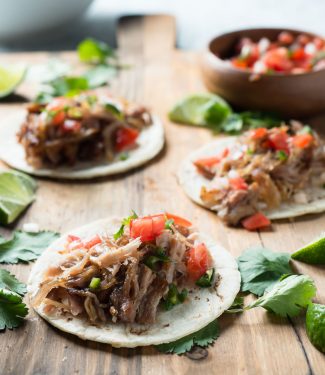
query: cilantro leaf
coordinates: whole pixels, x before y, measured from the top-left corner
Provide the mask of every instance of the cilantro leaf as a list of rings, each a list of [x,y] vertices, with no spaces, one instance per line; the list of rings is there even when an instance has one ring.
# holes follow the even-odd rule
[[[165,229],[172,230],[171,225],[174,225],[174,219],[167,219],[165,223]]]
[[[23,319],[27,314],[28,310],[26,306],[22,301],[22,297],[15,293],[9,290],[4,289],[0,289],[0,330],[4,330],[6,327],[10,329],[17,327],[22,323]]]
[[[108,58],[115,58],[115,54],[113,49],[109,45],[104,42],[96,40],[92,38],[88,38],[79,43],[77,47],[79,58],[82,62],[97,64],[101,64],[106,63]]]
[[[284,253],[275,253],[263,247],[256,247],[254,248],[250,248],[243,252],[241,256],[237,259],[242,281],[241,289],[243,292],[248,291],[258,296],[262,296],[266,289],[269,288],[275,284],[283,274],[289,274],[293,273],[289,264],[290,258],[290,254]]]
[[[316,293],[316,288],[313,280],[309,276],[303,275],[291,275],[278,282],[261,297],[246,307],[245,309],[250,309],[259,306],[263,307],[267,310],[283,317],[293,317],[298,315],[302,308],[306,308]]]
[[[8,263],[12,264],[20,262],[28,262],[34,260],[57,238],[58,238],[59,234],[54,232],[48,231],[44,231],[36,233],[31,233],[20,231],[16,231],[11,239],[0,243],[0,263]]]
[[[130,225],[131,221],[132,220],[138,218],[138,215],[134,212],[136,211],[132,210],[132,215],[131,215],[128,217],[123,219],[122,222],[122,223],[119,229],[113,236],[113,237],[115,241],[121,237],[124,233],[124,227]]]
[[[0,289],[6,289],[22,296],[26,293],[26,286],[25,284],[20,282],[16,277],[6,270],[4,269],[0,269]]]
[[[219,336],[220,332],[219,326],[217,320],[210,323],[205,327],[198,331],[173,342],[169,343],[162,344],[155,346],[158,351],[166,353],[174,353],[179,355],[191,350],[193,346],[197,345],[201,347],[206,347],[213,343]]]

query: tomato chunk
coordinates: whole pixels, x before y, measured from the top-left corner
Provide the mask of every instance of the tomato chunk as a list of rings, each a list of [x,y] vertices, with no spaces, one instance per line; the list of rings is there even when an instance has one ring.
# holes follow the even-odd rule
[[[298,147],[299,148],[306,148],[310,145],[313,140],[313,136],[311,134],[305,133],[307,134],[299,134],[293,137],[292,141],[293,141],[294,146]]]
[[[263,61],[267,67],[273,70],[280,72],[288,72],[292,69],[293,65],[294,64],[290,61],[288,56],[287,49],[283,47],[280,47],[273,50],[266,52],[263,58]]]
[[[164,214],[161,214],[157,215],[151,216],[153,224],[152,223],[152,227],[154,238],[160,235],[165,228],[165,226],[166,218]]]
[[[137,139],[139,135],[139,131],[135,129],[128,127],[125,127],[118,129],[116,133],[115,144],[115,148],[118,152],[131,148],[135,145],[136,139]]]
[[[192,225],[193,224],[189,221],[179,216],[168,213],[166,213],[166,217],[169,219],[171,219],[175,221],[173,222],[177,225],[185,227],[191,227]]]
[[[250,138],[254,140],[262,138],[266,136],[268,132],[266,128],[257,128],[252,130],[251,130],[250,134]]]
[[[63,123],[65,119],[65,114],[63,110],[60,110],[56,113],[55,113],[51,120],[51,124],[52,123],[55,125],[59,125]]]
[[[67,240],[68,242],[79,241],[81,240],[80,237],[72,235],[68,235],[67,238]]]
[[[220,162],[220,158],[216,156],[214,157],[210,157],[199,159],[194,162],[194,165],[199,168],[208,168],[212,167]]]
[[[242,219],[242,224],[244,228],[251,231],[254,230],[267,227],[271,225],[271,223],[269,219],[264,215],[260,212],[258,212],[254,214],[243,220]]]
[[[230,187],[235,190],[247,190],[248,188],[248,186],[244,179],[241,177],[238,177],[234,178],[230,178],[229,181]]]
[[[202,243],[192,248],[188,251],[187,266],[187,271],[190,278],[194,281],[198,280],[209,268],[211,264],[211,260],[210,255],[206,246],[204,243]]]
[[[55,97],[48,105],[47,103],[46,110],[49,111],[57,111],[63,109],[64,109],[64,107],[68,105],[69,100],[67,98],[61,97]]]
[[[89,249],[98,244],[102,242],[101,238],[97,235],[96,235],[88,241],[87,242],[86,241],[84,245],[86,249]]]
[[[273,149],[277,150],[281,150],[286,152],[289,156],[289,150],[288,141],[289,137],[287,133],[283,131],[279,131],[270,135],[269,140],[270,145]]]

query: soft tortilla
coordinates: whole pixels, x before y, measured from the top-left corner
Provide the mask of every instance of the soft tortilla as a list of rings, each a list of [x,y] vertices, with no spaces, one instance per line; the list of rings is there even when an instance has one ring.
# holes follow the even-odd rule
[[[231,147],[236,141],[238,137],[229,137],[224,139],[219,139],[204,146],[195,151],[188,156],[181,165],[178,174],[178,179],[185,192],[192,200],[200,205],[212,209],[201,200],[200,195],[201,187],[207,184],[208,181],[205,177],[198,173],[196,168],[193,163],[194,161],[205,157],[214,156],[222,152],[227,147]],[[315,188],[311,187],[303,191],[307,194],[308,203],[282,203],[280,207],[276,209],[262,211],[271,219],[279,219],[290,218],[312,213],[319,213],[325,211],[325,189]]]
[[[26,115],[26,111],[22,109],[12,113],[1,121],[0,128],[0,158],[11,167],[33,175],[64,179],[87,179],[121,173],[137,167],[154,158],[161,150],[164,144],[164,128],[159,118],[153,115],[153,124],[141,132],[138,141],[138,147],[130,151],[128,159],[123,161],[118,160],[110,163],[100,162],[82,162],[70,167],[44,168],[37,169],[28,164],[25,159],[25,152],[23,147],[17,141],[16,135]]]
[[[159,312],[156,323],[143,332],[137,334],[130,332],[130,325],[108,323],[99,327],[91,325],[84,320],[76,318],[70,319],[46,315],[43,311],[43,305],[35,309],[45,320],[61,330],[76,335],[81,338],[110,344],[115,347],[131,347],[153,345],[171,342],[197,331],[204,327],[219,316],[230,307],[240,288],[240,276],[235,259],[223,248],[218,245],[210,238],[204,235],[200,235],[200,239],[207,245],[213,258],[216,273],[220,275],[220,281],[216,290],[212,288],[198,289],[190,294],[188,301],[175,307],[170,311]],[[63,256],[58,253],[67,239],[65,234],[44,251],[32,269],[28,284],[29,297],[34,296],[37,292],[44,272],[49,266],[57,263]],[[69,233],[77,236],[86,237],[99,233],[114,233],[120,227],[121,219],[111,218],[95,222],[75,230],[69,231]],[[144,328],[138,325],[139,330]]]

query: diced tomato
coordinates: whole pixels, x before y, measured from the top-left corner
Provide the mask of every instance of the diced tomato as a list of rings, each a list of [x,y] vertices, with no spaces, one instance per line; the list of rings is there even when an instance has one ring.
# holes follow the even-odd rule
[[[131,148],[135,145],[135,142],[139,135],[139,131],[130,127],[125,127],[118,129],[116,133],[115,144],[115,148],[118,152]]]
[[[68,242],[79,241],[81,240],[80,237],[72,235],[68,235],[67,238],[67,240]]]
[[[270,146],[270,147],[276,150],[280,150],[285,151],[289,156],[289,150],[288,141],[289,137],[287,133],[283,131],[280,131],[272,133],[269,138]]]
[[[59,125],[64,122],[65,118],[65,114],[63,110],[59,110],[53,117],[51,121],[54,125]]]
[[[244,179],[241,177],[238,177],[234,178],[230,178],[229,181],[230,187],[235,190],[247,190],[248,188],[248,186]]]
[[[310,37],[305,34],[300,34],[297,38],[297,42],[303,46],[304,46],[310,42]]]
[[[80,121],[73,120],[71,119],[67,119],[63,122],[62,129],[66,132],[76,132],[80,131],[81,127],[81,125]]]
[[[166,213],[167,220],[168,219],[172,219],[176,225],[187,227],[191,227],[192,225],[192,223],[185,219],[179,216],[174,215],[169,213]]]
[[[246,61],[242,59],[238,58],[233,58],[231,61],[233,66],[237,68],[245,69],[248,68],[248,65]]]
[[[141,218],[133,219],[130,223],[130,235],[132,238],[136,238],[140,237],[141,241],[145,242],[148,241],[152,241],[155,237],[153,233],[153,222],[152,218],[148,217],[143,217],[145,218]]]
[[[241,222],[244,228],[251,231],[267,227],[269,227],[271,224],[270,220],[264,215],[260,212],[256,212],[258,213],[252,215],[252,216],[246,218]]]
[[[194,164],[196,166],[199,168],[208,168],[212,167],[217,164],[230,153],[228,148],[225,148],[219,155],[210,157],[202,158],[195,161]]]
[[[166,216],[163,214],[157,214],[159,215],[155,215],[151,216],[153,224],[152,223],[152,228],[154,237],[156,237],[160,235],[165,228]]]
[[[215,157],[211,157],[203,158],[199,159],[194,162],[194,165],[199,168],[208,168],[212,167],[220,162],[220,157],[216,156]]]
[[[254,140],[262,138],[267,135],[268,132],[266,128],[257,128],[252,130],[251,130],[250,134],[250,138]]]
[[[324,46],[324,40],[320,39],[322,38],[316,37],[313,40],[313,42],[315,46],[318,50],[322,49]]]
[[[189,250],[187,256],[187,271],[190,278],[194,281],[198,280],[209,268],[211,264],[211,260],[210,255],[206,246],[203,242],[194,247]]]
[[[312,135],[307,133],[305,134],[299,134],[293,137],[292,141],[294,145],[295,146],[299,148],[305,148],[309,146],[313,140],[314,139]]]
[[[304,48],[298,48],[296,49],[292,52],[292,54],[291,59],[294,60],[301,60],[305,58],[306,56]]]
[[[288,72],[292,69],[293,65],[292,61],[289,60],[288,53],[287,49],[284,47],[280,47],[273,50],[266,52],[262,59],[262,60],[266,66],[270,69],[280,72]]]
[[[284,31],[278,35],[278,41],[281,43],[289,45],[289,44],[293,43],[293,41],[294,39],[292,34],[288,32]]]
[[[97,235],[96,234],[93,238],[88,241],[84,243],[85,248],[88,249],[89,249],[98,244],[102,242],[101,238]]]

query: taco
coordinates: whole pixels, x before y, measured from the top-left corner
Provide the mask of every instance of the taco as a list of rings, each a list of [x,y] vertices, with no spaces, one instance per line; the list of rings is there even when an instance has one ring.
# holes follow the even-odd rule
[[[312,129],[295,121],[290,126],[284,125],[273,129],[259,128],[248,131],[239,137],[232,137],[217,140],[201,148],[190,155],[182,164],[178,175],[180,183],[189,197],[197,203],[217,212],[218,216],[228,225],[235,226],[241,224],[247,229],[252,230],[269,226],[271,219],[289,218],[310,213],[315,213],[325,211],[325,152],[324,143]]]
[[[27,108],[27,115],[24,109],[14,113],[9,117],[5,119],[0,129],[0,158],[12,167],[34,175],[71,179],[83,179],[123,172],[141,165],[154,157],[162,149],[164,142],[164,134],[163,127],[158,118],[153,116],[145,107],[129,103],[125,100],[115,98],[107,94],[96,95],[93,91],[68,98],[64,97],[54,98],[49,104],[30,103]]]
[[[86,339],[110,344],[116,347],[131,347],[151,345],[171,342],[197,331],[209,324],[230,307],[240,288],[240,276],[236,262],[230,254],[209,237],[195,230],[189,221],[171,214],[160,214],[138,218],[135,214],[123,220],[112,218],[101,220],[72,231],[55,241],[41,256],[33,267],[28,284],[28,288],[31,304],[36,311],[51,324],[62,330]]]

